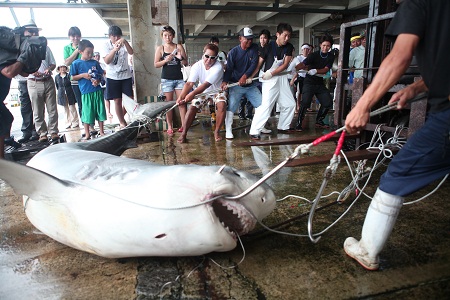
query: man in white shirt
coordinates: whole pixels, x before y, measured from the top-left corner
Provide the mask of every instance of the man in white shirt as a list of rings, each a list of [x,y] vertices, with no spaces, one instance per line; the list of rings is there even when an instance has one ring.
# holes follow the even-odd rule
[[[52,72],[56,67],[56,63],[53,54],[49,47],[47,46],[45,60],[42,60],[40,68],[36,72],[29,75],[27,79],[27,86],[30,99],[32,104],[33,116],[37,133],[39,134],[39,142],[48,142],[47,134],[51,133],[51,139],[54,141],[59,140],[58,117],[56,95],[56,88],[54,80],[52,76]],[[30,24],[25,25],[25,35],[34,36],[39,36],[39,29],[33,21],[29,21]],[[48,124],[46,123],[45,116],[45,110],[48,114]]]
[[[223,74],[222,64],[217,60],[219,49],[215,44],[207,44],[204,48],[202,59],[194,64],[191,69],[188,81],[186,82],[180,95],[177,100],[177,104],[182,104],[192,102],[185,118],[185,126],[183,127],[183,131],[177,142],[180,143],[185,143],[186,141],[187,132],[195,118],[196,113],[201,110],[203,106],[207,105],[209,101],[214,101],[216,108],[216,124],[214,133],[215,141],[221,141],[222,139],[219,134],[219,131],[224,121],[227,104],[225,95],[221,92],[220,93]],[[195,96],[199,94],[207,93],[211,90],[211,94],[194,99]],[[194,85],[198,81],[199,85],[193,90]]]

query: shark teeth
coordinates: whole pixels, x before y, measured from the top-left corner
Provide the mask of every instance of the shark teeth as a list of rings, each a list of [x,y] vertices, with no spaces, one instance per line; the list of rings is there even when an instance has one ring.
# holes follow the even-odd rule
[[[254,228],[256,224],[256,220],[248,213],[244,206],[234,201],[229,201],[217,200],[212,203],[213,210],[217,217],[220,221],[224,228],[235,238],[237,233],[237,235],[243,235],[247,233]]]

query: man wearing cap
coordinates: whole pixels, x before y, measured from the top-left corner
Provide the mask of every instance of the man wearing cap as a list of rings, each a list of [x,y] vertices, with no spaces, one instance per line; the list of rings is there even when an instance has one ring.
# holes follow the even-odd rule
[[[292,27],[287,23],[280,23],[277,27],[276,40],[271,42],[265,47],[261,49],[259,64],[266,63],[263,69],[264,73],[262,77],[262,105],[256,109],[250,130],[250,135],[251,139],[260,140],[260,134],[271,113],[272,109],[276,102],[280,105],[280,114],[277,127],[279,133],[290,133],[294,131],[290,129],[290,124],[294,116],[296,104],[290,89],[287,74],[279,75],[288,68],[291,61],[294,47],[289,41],[292,33]]]
[[[36,130],[39,135],[39,142],[47,142],[48,140],[47,134],[51,133],[51,138],[54,142],[59,139],[57,103],[56,100],[56,90],[55,83],[51,75],[56,66],[56,63],[52,52],[47,45],[45,60],[42,60],[40,68],[34,73],[30,74],[27,78],[28,82],[27,81],[28,92],[32,103],[33,113]],[[39,32],[42,28],[38,28],[32,19],[28,24],[24,26],[26,31],[32,36],[39,36]],[[48,113],[48,125],[45,120],[45,109]]]
[[[365,47],[361,44],[362,36],[358,35],[359,36],[352,36],[351,41],[352,45],[355,45],[350,52],[349,59],[349,67],[352,68],[356,68],[359,70],[355,70],[353,78],[362,78],[363,76],[363,72],[362,68],[364,68]]]
[[[251,77],[255,70],[258,64],[258,46],[253,43],[253,31],[248,27],[244,27],[239,32],[239,45],[236,46],[229,51],[227,59],[227,65],[222,84],[221,86],[223,90],[229,90],[229,101],[225,119],[226,139],[233,139],[232,126],[234,113],[237,109],[240,103],[242,97],[246,97],[247,99],[255,108],[261,106],[261,93],[257,87],[256,83],[247,79]],[[227,83],[238,83],[238,85],[228,88]]]
[[[18,75],[27,76],[28,72],[32,72],[38,68],[40,61],[43,57],[43,51],[41,51],[43,45],[46,45],[46,39],[44,38],[35,39],[30,43],[30,39],[22,40],[22,37],[20,40],[20,45],[19,54],[13,51],[8,54],[4,50],[2,44],[0,47],[2,51],[7,56],[2,56],[0,63],[0,159],[4,159],[4,145],[7,144],[16,148],[16,143],[10,136],[11,127],[14,117],[3,102],[6,98],[9,92],[10,88],[11,79]],[[17,32],[7,32],[8,28],[4,27],[2,33],[4,41],[8,41],[8,37],[16,39]],[[9,138],[9,143],[6,142],[7,138]],[[20,32],[23,28],[19,28]],[[10,46],[9,43],[6,47]],[[21,35],[24,35],[22,31]]]
[[[350,39],[351,44],[350,47],[350,52],[351,54],[352,50],[360,46],[361,44],[361,37],[359,32],[355,32],[357,33],[353,33]],[[351,84],[353,83],[354,73],[354,71],[350,71],[349,74],[349,76],[348,83]]]

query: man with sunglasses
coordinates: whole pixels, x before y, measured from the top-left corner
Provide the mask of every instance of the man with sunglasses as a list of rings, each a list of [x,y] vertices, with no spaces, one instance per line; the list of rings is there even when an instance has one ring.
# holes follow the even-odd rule
[[[220,85],[222,81],[223,71],[221,63],[217,60],[218,56],[219,48],[214,44],[209,43],[204,47],[202,60],[198,61],[192,66],[189,77],[180,94],[177,100],[177,105],[184,105],[191,101],[191,105],[185,117],[183,130],[181,135],[177,141],[179,143],[186,143],[187,132],[195,118],[196,113],[200,111],[205,106],[213,101],[216,109],[216,124],[214,132],[215,141],[218,142],[222,140],[219,134],[220,128],[223,122],[226,109],[226,98],[223,92],[217,93],[217,90],[220,90]],[[204,95],[195,99],[193,98],[202,93]],[[198,81],[198,86],[194,88],[194,84]],[[211,94],[207,95],[210,90]]]
[[[258,46],[253,43],[253,33],[251,29],[246,26],[239,31],[239,45],[231,49],[228,54],[226,68],[223,81],[221,86],[223,90],[229,90],[229,101],[225,119],[226,139],[233,139],[232,126],[234,113],[237,109],[240,103],[242,97],[244,97],[256,108],[261,105],[261,93],[257,87],[256,83],[247,79],[251,77],[257,67],[259,59],[258,50]],[[239,85],[228,88],[228,83],[236,83],[237,81]]]

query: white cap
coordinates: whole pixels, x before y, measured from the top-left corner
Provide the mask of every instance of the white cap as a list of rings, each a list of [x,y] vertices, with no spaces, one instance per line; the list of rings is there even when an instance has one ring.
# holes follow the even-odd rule
[[[242,28],[239,32],[239,36],[242,36],[246,38],[254,38],[252,29],[248,27],[246,27]]]

